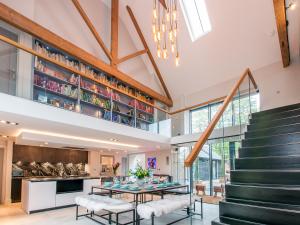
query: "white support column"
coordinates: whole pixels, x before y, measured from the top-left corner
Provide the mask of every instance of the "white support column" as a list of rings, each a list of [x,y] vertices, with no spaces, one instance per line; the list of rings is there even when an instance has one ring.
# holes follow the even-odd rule
[[[1,198],[1,203],[7,204],[11,203],[11,189],[12,173],[12,169],[13,149],[13,139],[9,139],[6,141],[6,145],[4,149],[3,171],[2,193]]]
[[[18,56],[17,77],[17,86],[16,88],[17,92],[17,96],[20,97],[28,99],[32,99],[32,68],[34,57],[30,54],[24,51],[20,50],[18,50]],[[20,32],[19,35],[19,43],[20,43],[30,48],[32,48],[32,37],[24,32]]]
[[[88,172],[89,172],[91,176],[99,176],[100,174],[100,152],[98,151],[89,151],[88,154]]]

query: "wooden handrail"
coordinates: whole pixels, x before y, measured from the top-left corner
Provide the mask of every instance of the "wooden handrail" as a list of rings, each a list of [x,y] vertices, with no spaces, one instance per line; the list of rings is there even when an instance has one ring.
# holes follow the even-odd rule
[[[188,156],[185,161],[185,166],[188,167],[192,166],[193,163],[199,154],[202,148],[206,142],[213,131],[216,125],[219,121],[222,115],[231,101],[232,101],[235,95],[245,78],[248,76],[252,82],[253,86],[257,89],[257,85],[255,81],[249,68],[247,68],[238,81],[234,86],[230,92],[225,99],[222,105],[217,112],[210,123],[194,146],[191,152]]]

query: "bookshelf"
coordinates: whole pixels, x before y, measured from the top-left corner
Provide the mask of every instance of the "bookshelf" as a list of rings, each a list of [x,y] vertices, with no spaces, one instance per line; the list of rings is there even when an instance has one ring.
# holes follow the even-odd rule
[[[112,76],[83,63],[69,55],[64,53],[35,38],[33,45],[35,51],[70,67],[74,68],[75,71],[68,70],[35,55],[34,63],[33,100],[35,101],[91,116],[107,120],[121,124],[146,130],[149,130],[149,125],[155,122],[155,109],[153,106],[155,102],[152,98]],[[87,76],[82,76],[83,72]],[[78,74],[74,73],[79,70]]]

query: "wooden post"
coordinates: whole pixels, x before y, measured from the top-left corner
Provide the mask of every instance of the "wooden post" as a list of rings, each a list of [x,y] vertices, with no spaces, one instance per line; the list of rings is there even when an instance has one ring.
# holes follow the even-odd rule
[[[111,66],[113,67],[117,67],[118,55],[118,38],[119,14],[119,0],[111,0],[111,57],[112,55]]]
[[[72,0],[73,3],[76,8],[85,22],[87,26],[88,26],[93,35],[99,44],[100,46],[103,50],[106,56],[111,60],[112,60],[112,56],[111,56],[109,51],[106,47],[103,41],[98,33],[90,20],[78,1],[79,0]]]
[[[282,57],[283,67],[286,67],[290,65],[290,56],[289,45],[287,28],[286,13],[286,11],[285,0],[273,0],[274,8],[278,33],[279,41],[281,52]]]

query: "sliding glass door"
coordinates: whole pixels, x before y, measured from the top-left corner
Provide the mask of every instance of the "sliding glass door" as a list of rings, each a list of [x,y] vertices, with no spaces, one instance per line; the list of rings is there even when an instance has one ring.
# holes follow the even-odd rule
[[[207,144],[205,144],[199,155],[195,161],[193,165],[192,176],[190,176],[190,172],[190,168],[184,167],[184,161],[191,150],[192,146],[179,147],[172,151],[172,171],[173,179],[181,183],[190,184],[190,178],[192,178],[193,187],[193,191],[201,195],[223,196],[225,189],[225,184],[230,181],[230,170],[234,169],[234,160],[237,156],[238,149],[240,145],[239,136],[237,137],[225,138],[209,140]]]

